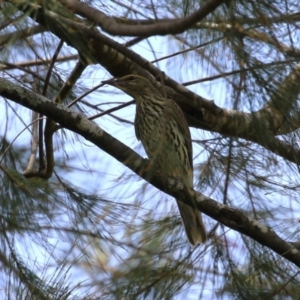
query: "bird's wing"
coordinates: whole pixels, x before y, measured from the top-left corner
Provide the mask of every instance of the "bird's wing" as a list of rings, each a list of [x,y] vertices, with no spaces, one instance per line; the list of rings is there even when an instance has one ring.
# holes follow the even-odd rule
[[[188,154],[188,158],[190,165],[191,170],[193,170],[193,158],[192,147],[191,136],[189,128],[187,122],[183,113],[179,106],[172,100],[171,99],[167,99],[167,101],[170,101],[170,108],[169,112],[168,112],[173,119],[177,125],[179,132],[181,132],[184,139],[185,146],[187,150]]]
[[[141,140],[139,130],[139,126],[134,125],[136,126],[134,126],[135,130],[135,134],[137,138],[139,141]],[[137,124],[139,124],[139,115],[136,111],[134,123]]]

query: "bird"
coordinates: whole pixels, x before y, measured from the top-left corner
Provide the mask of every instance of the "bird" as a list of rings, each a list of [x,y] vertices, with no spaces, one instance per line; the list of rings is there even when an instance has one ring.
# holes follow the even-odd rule
[[[181,109],[174,101],[166,97],[147,79],[134,73],[123,77],[102,81],[103,84],[107,84],[118,88],[135,99],[136,103],[136,111],[134,123],[136,138],[141,141],[144,148],[153,168],[157,168],[166,176],[177,179],[187,187],[193,189],[193,161],[191,135],[187,122]],[[202,218],[201,214],[196,208],[176,199],[188,241],[193,246],[204,243],[207,239],[205,227]]]

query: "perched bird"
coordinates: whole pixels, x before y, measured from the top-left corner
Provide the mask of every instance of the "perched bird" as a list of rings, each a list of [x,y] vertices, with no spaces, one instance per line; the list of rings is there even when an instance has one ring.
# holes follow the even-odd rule
[[[178,179],[189,188],[193,188],[193,177],[192,148],[190,131],[182,111],[175,102],[165,97],[146,79],[137,75],[128,75],[121,78],[108,80],[102,82],[118,88],[134,98],[136,101],[135,132],[137,139],[141,141],[150,160],[153,164],[153,167],[158,169],[166,176]],[[194,245],[206,242],[206,234],[204,225],[200,213],[197,209],[177,200],[178,206],[187,236],[190,244]]]

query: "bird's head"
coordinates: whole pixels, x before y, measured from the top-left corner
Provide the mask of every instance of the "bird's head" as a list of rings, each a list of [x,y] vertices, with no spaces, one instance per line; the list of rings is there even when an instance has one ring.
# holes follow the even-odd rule
[[[131,74],[133,75],[127,75],[121,78],[106,80],[108,81],[102,81],[102,83],[111,85],[117,88],[118,88],[126,93],[136,99],[137,98],[146,94],[147,93],[159,93],[146,78],[136,75]]]

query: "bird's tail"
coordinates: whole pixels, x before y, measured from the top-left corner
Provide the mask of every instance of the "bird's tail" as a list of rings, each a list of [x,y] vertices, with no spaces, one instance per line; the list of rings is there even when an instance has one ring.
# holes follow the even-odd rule
[[[201,214],[197,209],[190,206],[182,202],[177,200],[177,202],[180,213],[186,233],[189,243],[194,246],[199,243],[205,243],[206,239],[207,239],[206,232],[204,224],[202,220]]]

